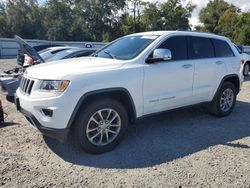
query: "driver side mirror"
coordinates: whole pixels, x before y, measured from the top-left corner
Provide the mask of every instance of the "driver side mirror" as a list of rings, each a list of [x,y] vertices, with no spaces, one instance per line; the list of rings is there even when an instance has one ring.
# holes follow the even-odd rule
[[[146,61],[146,63],[151,64],[155,62],[164,61],[168,61],[172,59],[172,55],[170,50],[169,49],[165,49],[159,48],[160,49],[155,49],[153,52],[153,57],[148,57]]]

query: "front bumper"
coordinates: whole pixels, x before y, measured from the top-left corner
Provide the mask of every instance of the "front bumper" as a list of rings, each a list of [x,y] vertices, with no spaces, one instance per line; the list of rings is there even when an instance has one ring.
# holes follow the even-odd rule
[[[42,97],[38,96],[39,97],[35,96],[35,92],[32,91],[31,95],[24,94],[19,88],[16,92],[16,95],[19,99],[20,107],[26,111],[30,112],[37,119],[40,124],[47,128],[57,129],[59,130],[68,128],[68,124],[75,106],[76,102],[76,98],[72,95],[65,93],[63,95],[55,96],[46,96],[46,93],[42,94]],[[48,114],[44,111],[51,111],[52,113],[53,114]]]
[[[69,95],[70,94],[64,93],[63,95],[46,97],[44,93],[42,98],[38,97],[33,93],[33,96],[28,95],[23,93],[19,88],[16,92],[16,96],[15,102],[18,110],[23,113],[25,117],[32,126],[37,128],[42,134],[55,138],[60,141],[65,141],[69,132],[70,128],[68,125],[73,110],[75,105],[76,98]],[[52,112],[50,113],[46,113],[46,110]]]
[[[57,129],[45,127],[42,125],[40,123],[36,118],[31,112],[27,111],[20,106],[20,104],[19,99],[15,97],[15,104],[18,110],[23,114],[26,119],[30,124],[33,127],[37,128],[42,134],[58,140],[61,142],[65,142],[69,133],[69,129],[68,128],[62,129]]]

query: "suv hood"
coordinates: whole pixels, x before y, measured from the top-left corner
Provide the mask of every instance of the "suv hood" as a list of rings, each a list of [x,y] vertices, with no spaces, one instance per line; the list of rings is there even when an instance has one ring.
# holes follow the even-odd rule
[[[69,75],[74,75],[86,73],[97,72],[105,71],[120,67],[123,65],[122,61],[113,59],[102,58],[92,57],[82,57],[80,58],[75,58],[57,61],[54,61],[50,63],[40,64],[29,68],[25,71],[24,75],[32,78],[39,79],[67,79]]]

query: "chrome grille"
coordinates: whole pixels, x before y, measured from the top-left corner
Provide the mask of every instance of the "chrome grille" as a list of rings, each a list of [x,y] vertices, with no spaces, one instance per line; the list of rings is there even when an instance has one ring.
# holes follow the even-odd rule
[[[25,93],[26,94],[30,94],[32,90],[32,88],[34,84],[34,80],[29,79],[24,77],[23,76],[20,83],[20,87],[21,91]]]

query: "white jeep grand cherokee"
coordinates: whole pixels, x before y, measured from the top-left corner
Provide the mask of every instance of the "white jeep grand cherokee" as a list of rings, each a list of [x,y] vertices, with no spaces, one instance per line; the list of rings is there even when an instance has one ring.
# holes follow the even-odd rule
[[[240,72],[240,58],[238,52],[228,38],[211,34],[194,32],[172,31],[159,31],[133,34],[118,39],[98,51],[91,57],[64,60],[60,62],[49,63],[32,67],[25,72],[16,96],[16,105],[30,123],[44,134],[64,142],[70,132],[74,135],[69,138],[74,139],[85,151],[93,153],[101,153],[111,150],[122,140],[128,124],[138,118],[154,113],[202,103],[207,103],[211,112],[219,117],[229,115],[232,111],[244,77]]]

